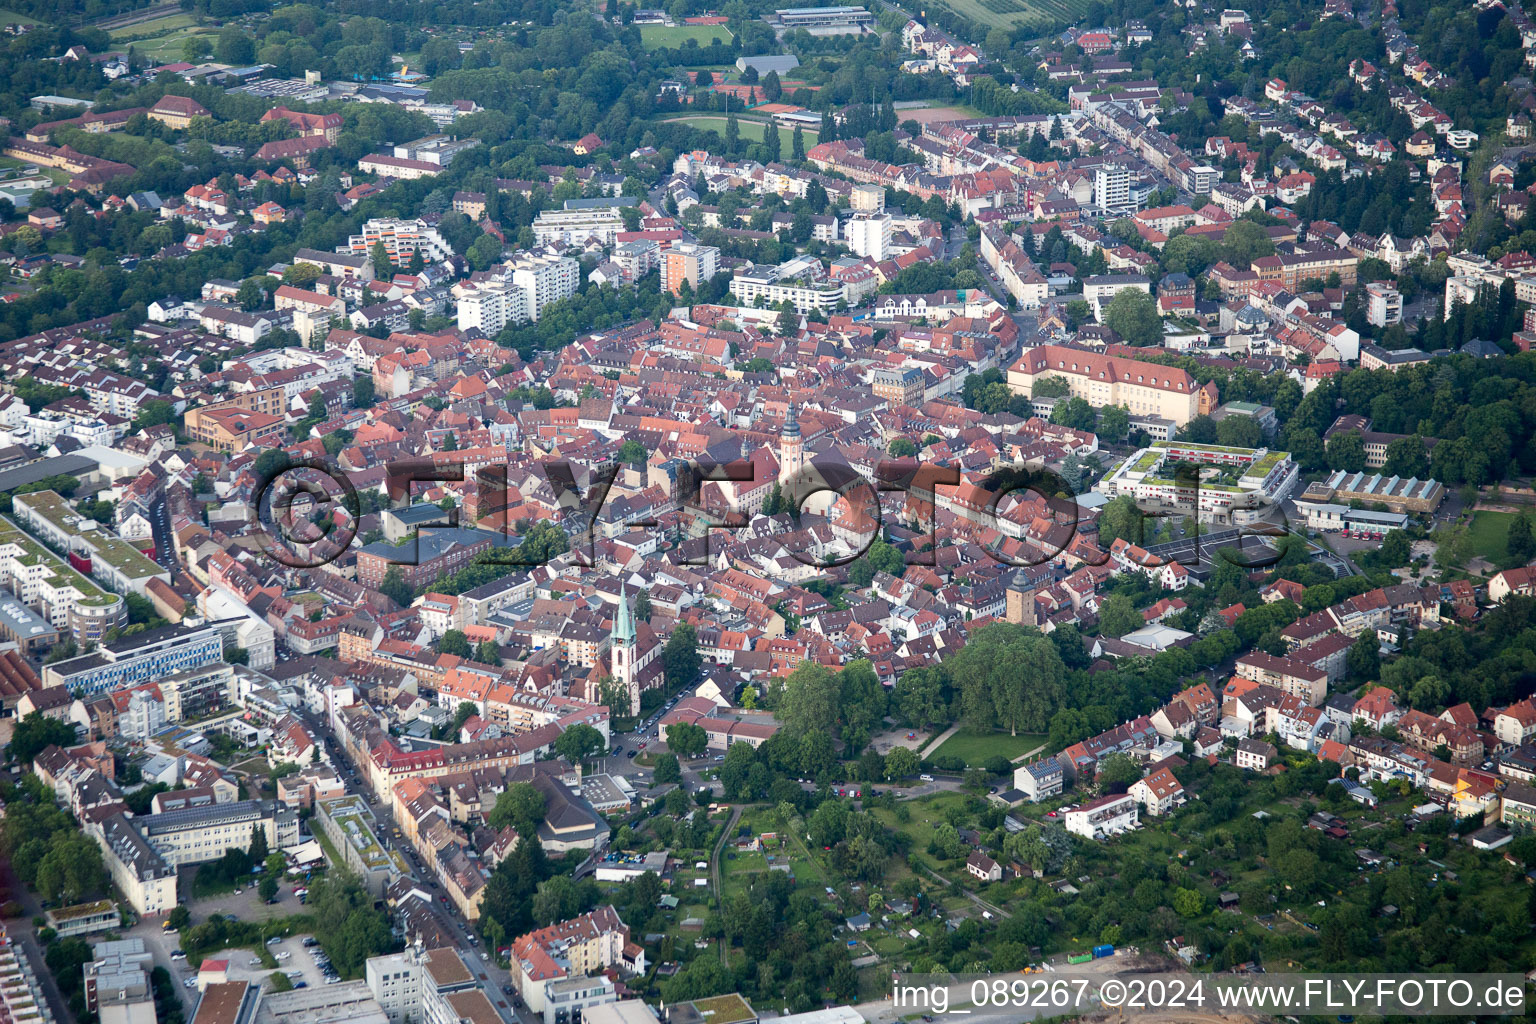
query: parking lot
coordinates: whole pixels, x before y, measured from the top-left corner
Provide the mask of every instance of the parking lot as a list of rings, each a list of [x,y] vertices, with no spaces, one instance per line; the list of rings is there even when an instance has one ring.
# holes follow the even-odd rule
[[[299,935],[285,938],[278,942],[268,944],[267,949],[278,962],[277,971],[265,967],[254,952],[246,948],[227,949],[211,955],[211,959],[224,959],[228,961],[228,977],[230,981],[249,981],[259,983],[270,975],[279,972],[288,974],[295,987],[317,987],[326,984],[326,978],[314,955],[321,953],[319,945],[305,948],[302,941],[310,936]],[[199,965],[180,960],[175,975],[181,979],[184,988],[193,989]]]

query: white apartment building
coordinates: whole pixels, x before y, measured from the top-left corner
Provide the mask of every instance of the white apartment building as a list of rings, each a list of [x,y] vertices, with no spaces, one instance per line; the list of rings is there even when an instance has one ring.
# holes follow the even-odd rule
[[[350,236],[347,246],[340,248],[339,252],[365,257],[370,255],[375,244],[382,242],[394,267],[401,268],[409,265],[412,252],[419,252],[424,263],[431,264],[448,259],[452,254],[452,247],[433,228],[420,219],[374,218],[364,223],[362,234]],[[375,268],[381,275],[387,273],[387,268]]]
[[[491,276],[478,282],[457,284],[454,290],[458,300],[457,325],[462,330],[476,328],[492,338],[509,324],[538,320],[541,311],[551,303],[574,296],[580,283],[580,264],[572,258],[551,253],[523,252],[508,261]]]
[[[583,244],[589,239],[595,239],[604,246],[611,246],[616,242],[618,233],[624,230],[624,222],[619,209],[614,206],[541,211],[532,223],[535,238],[541,244]]]
[[[847,297],[844,283],[828,280],[819,262],[812,257],[798,257],[776,267],[747,265],[737,270],[731,281],[730,290],[740,303],[747,306],[760,305],[774,307],[787,300],[800,315],[834,310]]]
[[[1367,321],[1373,325],[1382,327],[1401,322],[1403,302],[1401,293],[1384,282],[1374,282],[1366,286],[1367,302]]]
[[[1136,827],[1139,820],[1139,809],[1136,800],[1127,793],[1102,797],[1081,806],[1077,809],[1066,812],[1065,825],[1067,831],[1090,839],[1099,840]]]
[[[658,265],[660,257],[660,246],[656,241],[649,239],[638,239],[633,241],[617,244],[611,256],[612,261],[619,266],[627,282],[632,283],[643,277]]]
[[[490,280],[464,288],[458,296],[457,315],[457,326],[462,332],[477,328],[488,337],[494,337],[509,324],[525,322],[532,319],[527,292],[506,280]]]
[[[513,284],[523,289],[530,298],[530,318],[536,322],[543,308],[551,303],[574,296],[580,284],[580,265],[575,259],[553,253],[527,252],[516,254],[510,264]]]
[[[847,222],[846,231],[850,249],[857,255],[869,258],[877,262],[889,259],[894,219],[888,214],[881,212],[858,212]]]
[[[1094,205],[1105,211],[1120,211],[1129,209],[1133,206],[1130,190],[1130,171],[1121,165],[1108,165],[1096,168],[1094,172],[1093,195]]]
[[[383,1009],[391,1024],[399,1024],[408,1019],[424,1024],[459,1024],[460,1014],[447,997],[476,988],[475,978],[454,949],[442,948],[426,951],[410,949],[395,954],[371,957],[365,962],[365,980],[369,990]]]

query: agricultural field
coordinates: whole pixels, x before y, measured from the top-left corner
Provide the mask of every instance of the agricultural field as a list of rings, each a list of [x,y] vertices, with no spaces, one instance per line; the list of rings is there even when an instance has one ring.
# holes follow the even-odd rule
[[[982,25],[1010,28],[1053,21],[1071,22],[1080,17],[1085,6],[1080,0],[944,0],[944,4],[962,16]]]
[[[724,138],[728,118],[720,115],[700,115],[669,119],[689,123],[701,129],[714,131]],[[748,141],[758,142],[763,140],[765,131],[769,126],[768,122],[738,117],[738,128],[741,138]],[[781,152],[787,156],[792,151],[793,129],[779,126]],[[817,143],[818,132],[810,130],[803,130],[804,145],[808,149]]]
[[[647,50],[681,48],[690,39],[696,40],[699,46],[709,46],[716,39],[723,43],[729,42],[734,36],[725,25],[686,25],[676,26],[654,25],[639,26],[642,43]]]
[[[40,24],[36,20],[21,14],[7,10],[0,9],[0,26],[6,26],[16,24],[31,25]]]

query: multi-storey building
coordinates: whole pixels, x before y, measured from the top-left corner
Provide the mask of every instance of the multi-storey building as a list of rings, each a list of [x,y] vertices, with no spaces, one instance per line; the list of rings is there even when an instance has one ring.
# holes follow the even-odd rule
[[[545,1010],[547,988],[552,982],[589,975],[610,967],[627,966],[643,970],[645,952],[629,941],[629,930],[611,904],[580,916],[521,936],[512,943],[511,976],[530,1011],[541,1013]]]
[[[225,633],[221,626],[239,626],[245,620],[227,620],[194,625],[174,625],[162,627],[103,643],[92,653],[54,663],[44,668],[45,685],[63,685],[90,695],[158,679],[176,672],[197,668],[222,661],[225,644]]]
[[[613,245],[625,225],[618,207],[568,207],[563,210],[542,210],[531,224],[536,240],[541,244],[579,244],[593,238],[605,246]]]
[[[1321,247],[1309,253],[1281,253],[1252,260],[1250,268],[1259,275],[1260,281],[1278,281],[1286,290],[1294,293],[1302,282],[1313,279],[1325,281],[1336,272],[1342,285],[1355,284],[1359,257],[1345,250]]]
[[[142,595],[147,584],[155,578],[169,584],[170,576],[168,571],[144,555],[138,548],[107,530],[94,520],[75,512],[60,495],[50,489],[14,497],[13,507],[18,519],[29,529],[47,543],[67,552],[71,565],[118,593],[136,593]]]
[[[415,543],[399,547],[384,541],[364,546],[357,553],[357,580],[366,587],[376,588],[382,584],[385,574],[391,567],[398,566],[406,579],[414,588],[432,583],[440,574],[453,572],[465,566],[478,554],[492,547],[506,546],[506,535],[492,531],[464,528],[446,528],[419,532]]]
[[[573,296],[580,284],[580,265],[575,259],[550,251],[518,252],[497,268],[470,281],[456,285],[454,291],[458,304],[458,326],[461,330],[478,329],[491,338],[509,324],[538,320],[542,310],[550,304]]]
[[[409,264],[413,253],[419,253],[426,264],[439,262],[452,256],[452,248],[435,229],[419,219],[375,218],[364,223],[362,233],[350,236],[346,246],[337,250],[341,253],[366,257],[372,253],[375,245],[382,243],[394,267],[404,267]],[[375,268],[381,274],[389,268]]]
[[[1091,801],[1065,813],[1065,826],[1067,831],[1090,839],[1099,840],[1136,827],[1138,823],[1139,811],[1137,801],[1128,794],[1112,794]]]
[[[1117,164],[1108,164],[1094,169],[1093,200],[1095,206],[1107,212],[1122,212],[1132,207],[1130,188],[1131,180],[1129,171],[1125,166]]]
[[[461,1014],[448,1000],[453,994],[481,991],[472,973],[454,949],[441,948],[425,951],[410,948],[404,952],[368,958],[365,965],[365,982],[392,1024],[401,1024],[408,1019],[419,1024],[460,1024]]]
[[[687,281],[692,289],[697,290],[701,284],[713,278],[720,271],[719,248],[688,242],[676,242],[660,253],[661,288],[665,293],[678,294],[683,282]]]
[[[41,610],[53,629],[65,632],[80,645],[99,641],[111,629],[125,625],[127,621],[126,605],[122,597],[105,591],[85,576],[59,559],[35,540],[6,520],[0,520],[0,582],[25,604]],[[25,626],[18,617],[17,627]]]
[[[297,839],[297,816],[287,809],[274,810],[274,804],[264,801],[241,801],[209,805],[134,817],[133,824],[166,862],[174,866],[217,859],[231,848],[248,849],[256,830],[261,830],[271,850],[281,848]],[[289,835],[291,842],[283,843],[285,830]],[[279,816],[283,819],[283,827],[279,827]]]
[[[1223,521],[1241,519],[1248,513],[1258,514],[1290,493],[1299,478],[1299,468],[1286,452],[1161,441],[1128,456],[1099,487],[1109,496],[1131,495],[1143,509],[1195,509],[1201,521]],[[1175,468],[1182,463],[1198,467],[1198,487],[1193,473],[1188,480],[1177,480]]]
[[[86,831],[102,848],[104,861],[114,884],[138,914],[147,916],[167,913],[178,904],[176,893],[176,869],[142,835],[128,816],[119,813],[98,824],[87,824]]]
[[[185,417],[185,431],[190,438],[226,453],[238,453],[249,447],[276,447],[285,442],[289,433],[285,416],[241,409],[226,402],[216,407],[189,410]]]
[[[1327,694],[1328,675],[1326,671],[1289,658],[1281,658],[1262,652],[1254,652],[1237,659],[1236,673],[1246,679],[1277,688],[1285,694],[1297,696],[1308,706],[1315,707],[1321,705]]]
[[[1133,416],[1156,416],[1182,427],[1197,415],[1210,413],[1219,402],[1214,382],[1200,387],[1184,369],[1119,358],[1057,345],[1045,345],[1030,349],[1007,370],[1009,389],[1030,396],[1037,381],[1058,376],[1068,385],[1070,396],[1083,398],[1096,408],[1114,405],[1127,406]]]
[[[743,306],[762,305],[776,307],[787,301],[801,315],[835,310],[840,302],[846,301],[846,287],[842,282],[829,280],[819,262],[812,257],[798,257],[778,266],[748,265],[736,270],[730,285],[730,291]]]
[[[894,220],[889,214],[882,212],[856,212],[848,222],[846,229],[849,246],[855,254],[878,262],[889,258]]]
[[[1403,302],[1402,294],[1388,284],[1381,282],[1374,282],[1366,285],[1367,311],[1367,321],[1373,325],[1382,327],[1401,322]]]

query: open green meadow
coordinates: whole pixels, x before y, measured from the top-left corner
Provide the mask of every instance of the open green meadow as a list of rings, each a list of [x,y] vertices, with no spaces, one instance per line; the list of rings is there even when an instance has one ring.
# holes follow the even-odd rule
[[[714,131],[723,138],[726,130],[727,118],[722,115],[697,115],[668,119],[689,123],[700,129]],[[765,135],[765,130],[770,127],[769,122],[738,117],[738,130],[742,139],[754,142],[761,142]],[[787,158],[792,151],[793,135],[794,129],[778,126],[780,137],[781,151]],[[818,142],[818,132],[806,129],[802,131],[805,146],[807,150]]]

